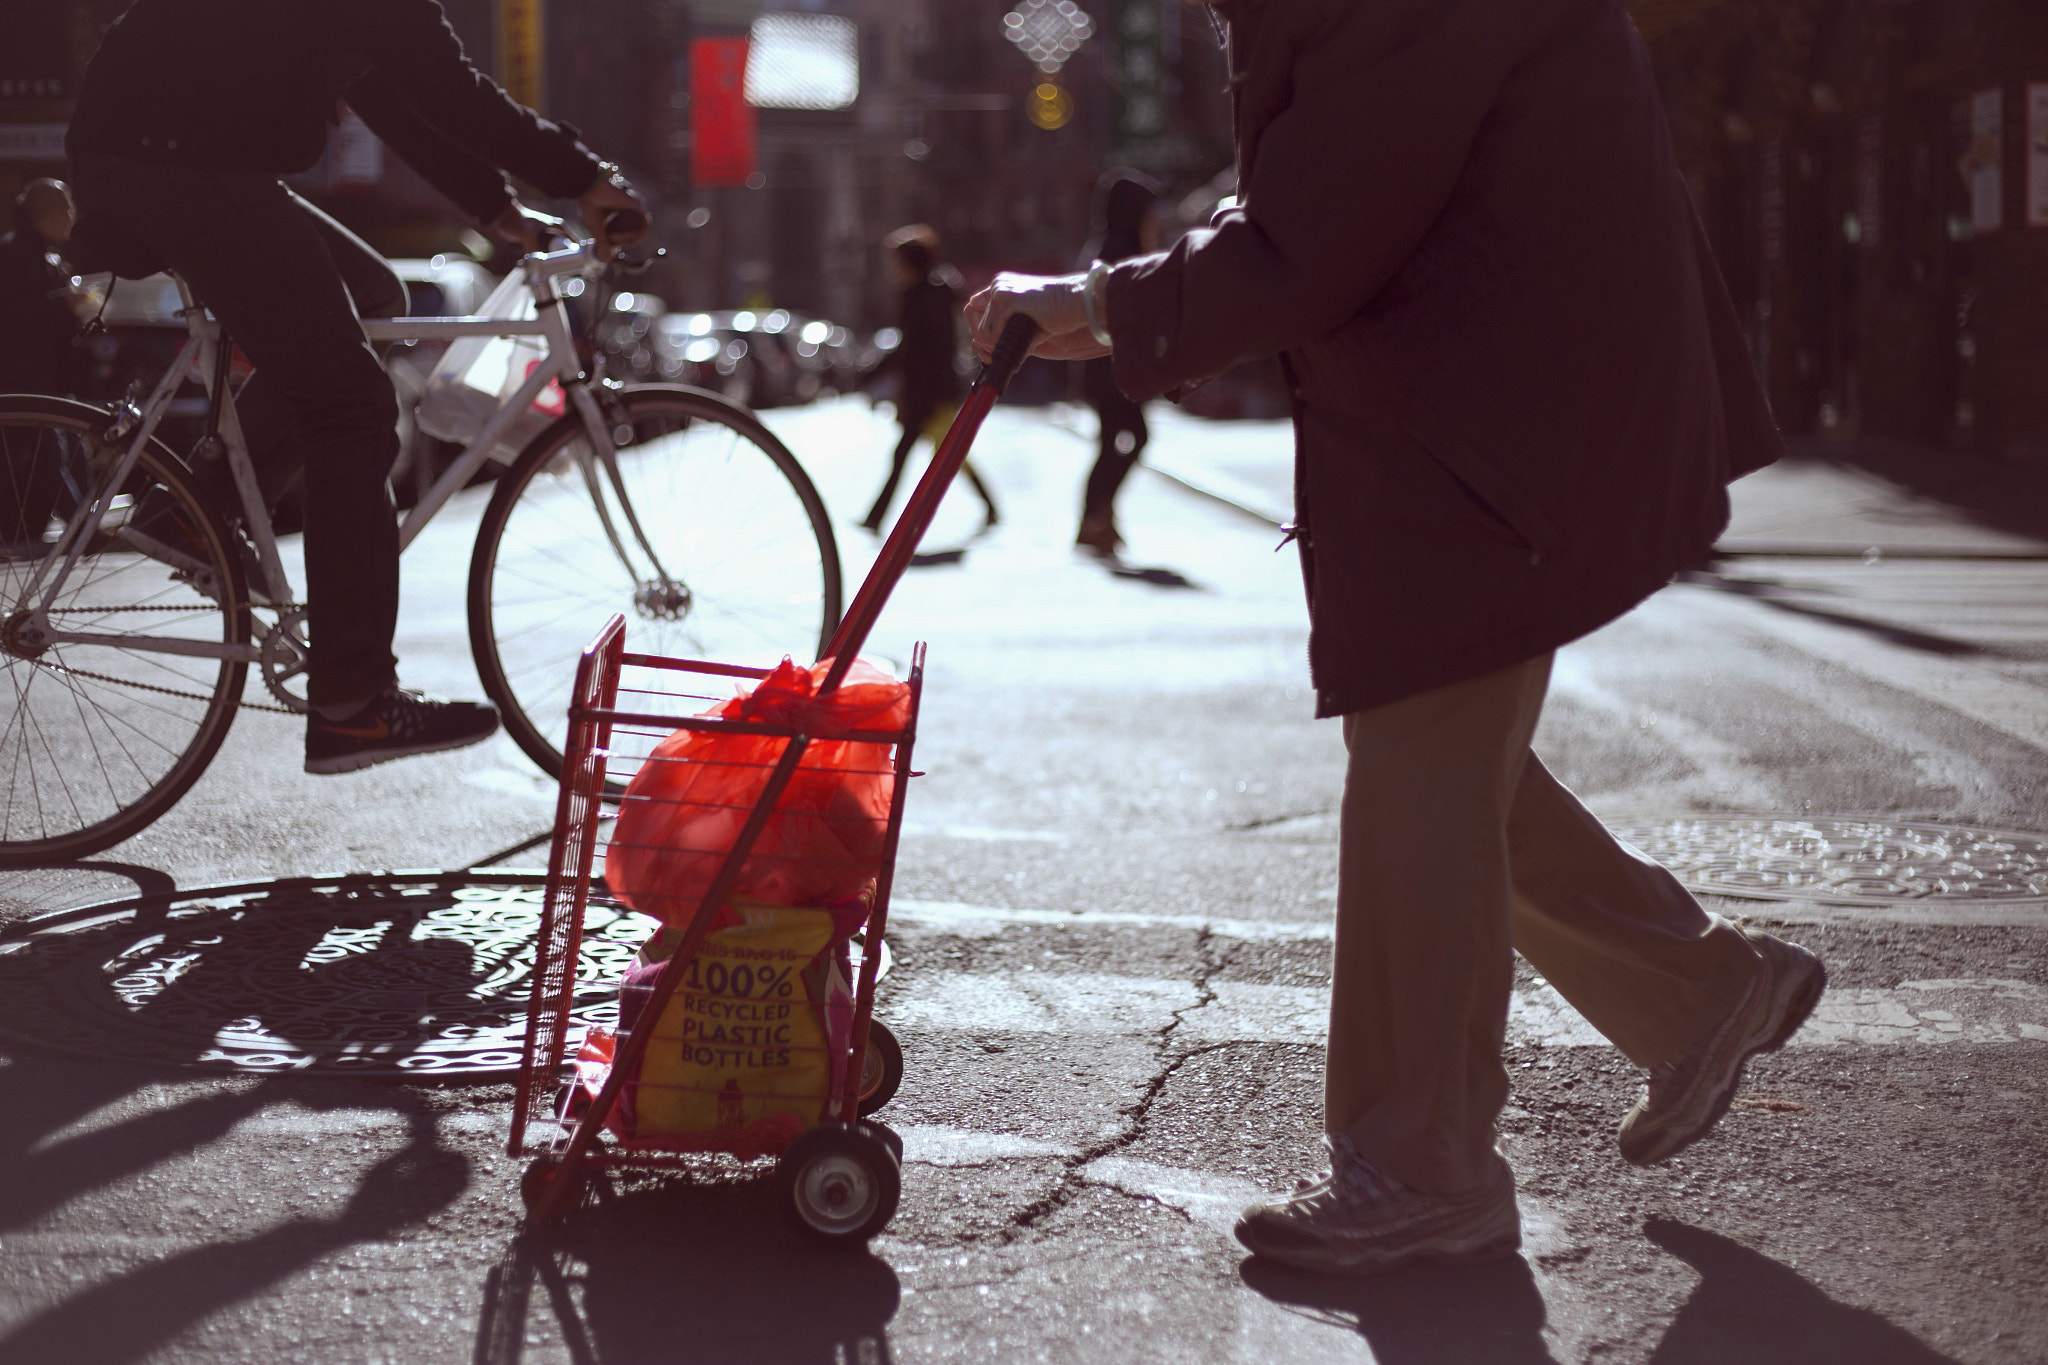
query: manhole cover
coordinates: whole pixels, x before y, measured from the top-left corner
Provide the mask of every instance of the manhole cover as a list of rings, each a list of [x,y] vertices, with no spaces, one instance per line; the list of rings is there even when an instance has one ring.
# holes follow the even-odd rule
[[[16,925],[0,938],[0,1035],[73,1053],[217,1070],[482,1079],[517,1071],[544,879],[537,875],[463,873],[299,879],[191,891],[143,905],[130,901],[63,912]],[[586,918],[571,1029],[614,1020],[614,984],[653,922],[593,896]]]
[[[1796,818],[1763,815],[1690,817],[1616,826],[1616,834],[1674,872],[1691,890],[1727,896],[1851,905],[1906,901],[1934,902],[2035,900],[2048,898],[2048,836],[1935,823],[1851,818]]]

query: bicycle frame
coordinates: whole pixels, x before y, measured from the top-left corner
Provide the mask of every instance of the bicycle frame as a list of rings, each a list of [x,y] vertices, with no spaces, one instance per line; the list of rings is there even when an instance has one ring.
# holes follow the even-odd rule
[[[364,320],[363,331],[371,341],[450,339],[474,336],[544,338],[545,355],[400,523],[401,553],[489,458],[500,434],[533,404],[549,383],[558,379],[583,423],[590,450],[579,462],[601,523],[615,553],[630,570],[633,562],[609,512],[595,466],[604,467],[634,540],[660,581],[668,578],[624,490],[611,430],[582,368],[559,279],[590,271],[591,245],[580,241],[561,249],[529,255],[521,261],[539,312],[535,320],[447,317]],[[291,600],[291,591],[232,396],[226,391],[223,328],[197,301],[182,278],[176,278],[189,336],[140,409],[124,404],[108,434],[127,443],[119,458],[66,526],[52,554],[42,557],[21,598],[25,601],[42,591],[35,612],[43,617],[76,566],[93,528],[104,521],[183,382],[195,376],[219,397],[212,414],[263,580],[251,593],[281,612]],[[258,643],[245,646],[42,628],[38,635],[52,643],[113,645],[128,650],[258,661],[270,628],[257,621]],[[120,534],[137,548],[198,575],[205,566],[139,533],[126,529]],[[51,563],[62,562],[45,586]]]

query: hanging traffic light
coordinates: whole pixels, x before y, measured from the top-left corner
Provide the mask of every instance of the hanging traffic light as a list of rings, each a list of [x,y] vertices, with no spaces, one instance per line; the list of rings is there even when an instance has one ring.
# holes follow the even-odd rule
[[[1058,130],[1071,120],[1074,110],[1073,99],[1063,88],[1054,82],[1046,81],[1038,84],[1034,87],[1027,102],[1027,115],[1032,123],[1039,128],[1048,131]]]

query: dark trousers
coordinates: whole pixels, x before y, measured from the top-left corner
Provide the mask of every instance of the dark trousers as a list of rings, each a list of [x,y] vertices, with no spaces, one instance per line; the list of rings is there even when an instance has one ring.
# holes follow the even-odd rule
[[[872,530],[879,530],[898,489],[910,454],[932,419],[941,409],[934,407],[899,409],[899,419],[902,424],[902,435],[892,454],[891,469],[866,518],[862,524]],[[985,505],[987,521],[992,524],[1000,518],[991,492],[971,463],[963,463],[961,472]]]
[[[334,707],[367,698],[396,681],[392,643],[398,608],[398,538],[387,477],[398,452],[396,397],[390,379],[360,329],[359,316],[391,316],[405,309],[404,283],[365,243],[267,175],[86,156],[76,166],[76,190],[87,212],[101,214],[157,252],[186,279],[258,370],[236,401],[269,487],[279,482],[274,470],[302,463],[307,488],[304,537],[311,648],[309,698],[315,706]]]
[[[1099,433],[1099,453],[1085,485],[1083,517],[1108,516],[1113,510],[1113,503],[1120,486],[1139,459],[1149,435],[1141,406],[1120,397],[1115,403],[1098,403]]]
[[[1084,394],[1098,416],[1098,457],[1089,474],[1084,491],[1083,520],[1109,523],[1117,491],[1138,460],[1149,436],[1142,405],[1129,399],[1116,387],[1110,362],[1106,357],[1083,362],[1082,383]]]

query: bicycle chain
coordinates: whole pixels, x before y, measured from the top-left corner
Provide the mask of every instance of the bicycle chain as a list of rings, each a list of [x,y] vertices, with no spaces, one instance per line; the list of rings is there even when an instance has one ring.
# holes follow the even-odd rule
[[[33,659],[31,663],[73,676],[111,683],[118,686],[210,704],[213,699],[208,696],[110,676],[41,659]],[[136,605],[109,609],[104,607],[60,607],[50,609],[52,614],[60,612],[87,612],[107,615],[109,611],[128,612],[194,612],[197,608],[174,606],[150,606]],[[294,716],[302,713],[285,707],[244,699],[238,704],[243,708]]]
[[[110,676],[40,659],[30,660],[34,664],[73,676],[107,682],[118,686],[210,704],[213,699],[208,696]],[[238,704],[243,708],[296,716],[300,713],[286,708],[244,699]]]

